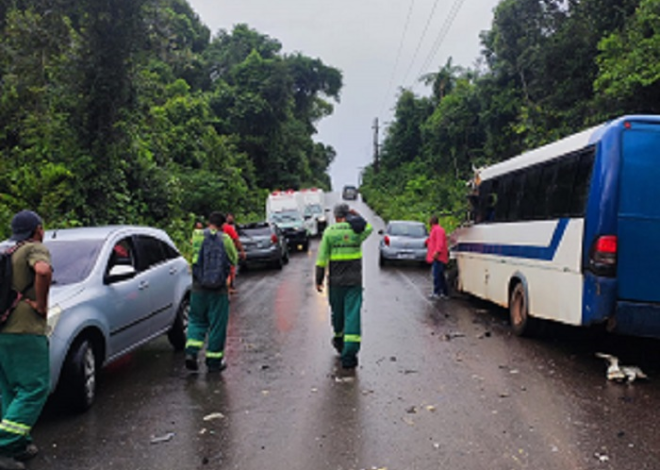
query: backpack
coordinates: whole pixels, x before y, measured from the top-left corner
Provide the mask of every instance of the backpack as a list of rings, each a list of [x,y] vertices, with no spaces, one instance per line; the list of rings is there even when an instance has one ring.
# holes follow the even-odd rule
[[[212,233],[209,229],[204,230],[204,239],[198,255],[197,261],[193,266],[193,276],[200,286],[207,289],[216,289],[225,286],[230,272],[230,263],[224,246],[223,237],[223,232]]]
[[[20,245],[16,245],[0,254],[0,326],[5,324],[12,312],[23,297],[23,293],[15,290],[12,286],[13,275],[12,256],[14,252],[18,249]]]

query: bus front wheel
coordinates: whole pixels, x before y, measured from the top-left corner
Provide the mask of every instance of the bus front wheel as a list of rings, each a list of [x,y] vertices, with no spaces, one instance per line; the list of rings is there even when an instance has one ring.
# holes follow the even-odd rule
[[[538,333],[540,320],[534,318],[529,315],[528,300],[526,291],[522,283],[518,282],[510,293],[509,309],[511,325],[514,333],[518,336],[532,336]]]

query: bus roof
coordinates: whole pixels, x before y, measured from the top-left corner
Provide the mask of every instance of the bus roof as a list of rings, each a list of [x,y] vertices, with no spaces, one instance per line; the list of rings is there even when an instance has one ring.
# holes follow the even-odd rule
[[[551,160],[581,149],[592,143],[592,137],[596,130],[604,125],[601,124],[560,140],[526,152],[520,155],[485,168],[479,171],[479,176],[482,181],[486,180],[543,162]]]

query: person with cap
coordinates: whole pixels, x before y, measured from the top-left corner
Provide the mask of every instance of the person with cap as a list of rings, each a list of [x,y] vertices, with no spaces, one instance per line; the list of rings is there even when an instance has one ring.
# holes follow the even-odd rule
[[[329,270],[328,283],[328,295],[332,312],[331,319],[334,332],[332,344],[341,356],[342,368],[352,369],[358,366],[357,355],[360,349],[361,336],[362,272],[362,254],[361,245],[373,231],[373,227],[355,211],[350,209],[347,204],[342,203],[334,206],[335,223],[325,230],[318,250],[316,265],[316,287],[318,292],[322,292],[326,266]]]
[[[24,210],[15,215],[11,222],[12,235],[10,240],[16,242],[11,258],[12,264],[12,284],[15,291],[22,294],[21,299],[0,330],[0,392],[2,400],[2,419],[0,423],[0,470],[12,470],[25,468],[23,461],[35,456],[38,451],[30,436],[30,432],[37,420],[48,397],[50,384],[49,357],[49,347],[46,332],[47,326],[48,296],[52,275],[51,259],[49,251],[43,243],[44,231],[42,220],[35,212]]]
[[[208,372],[219,372],[226,368],[224,353],[229,314],[229,301],[227,279],[229,267],[236,265],[238,256],[234,243],[229,236],[224,233],[222,228],[225,222],[225,215],[219,212],[212,212],[209,217],[207,230],[194,230],[192,239],[193,251],[193,279],[186,347],[185,366],[189,371],[198,372],[198,355],[208,335],[205,357]],[[222,277],[213,285],[205,285],[206,272]]]

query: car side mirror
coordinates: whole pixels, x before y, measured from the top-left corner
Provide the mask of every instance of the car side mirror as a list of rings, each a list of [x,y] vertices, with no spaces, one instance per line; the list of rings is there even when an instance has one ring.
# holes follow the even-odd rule
[[[106,284],[110,284],[122,281],[127,280],[134,277],[138,273],[132,265],[114,265],[110,270],[106,276],[105,275],[104,281]]]
[[[310,215],[305,215],[304,218],[305,220],[309,220],[313,217]]]
[[[332,210],[329,208],[325,208],[324,210],[325,212],[329,212]]]
[[[377,232],[379,235],[383,235],[384,234],[384,230],[380,229],[382,230],[380,230]]]

